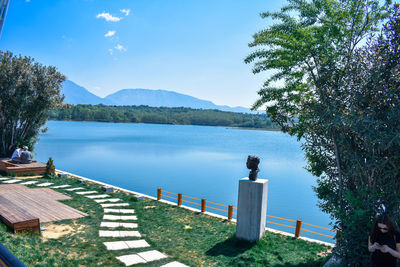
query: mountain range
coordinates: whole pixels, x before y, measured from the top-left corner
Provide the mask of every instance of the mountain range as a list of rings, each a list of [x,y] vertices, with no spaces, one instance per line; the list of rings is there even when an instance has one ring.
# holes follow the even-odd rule
[[[62,93],[65,97],[64,102],[71,104],[89,104],[96,105],[98,104],[124,106],[130,106],[134,105],[136,106],[145,105],[155,107],[187,107],[195,109],[215,109],[225,111],[244,113],[253,113],[249,109],[242,107],[231,107],[224,105],[217,105],[210,101],[200,99],[187,95],[178,93],[173,91],[169,91],[160,89],[156,90],[136,88],[137,89],[123,89],[118,91],[103,98],[100,97],[90,92],[85,88],[76,84],[70,80],[66,80],[63,84]]]

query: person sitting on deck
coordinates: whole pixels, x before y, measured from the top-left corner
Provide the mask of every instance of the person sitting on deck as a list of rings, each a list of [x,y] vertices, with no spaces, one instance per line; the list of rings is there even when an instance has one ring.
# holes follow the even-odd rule
[[[27,146],[23,146],[23,151],[21,153],[20,159],[20,163],[25,164],[33,163],[32,162],[32,155],[30,151],[29,151]]]
[[[11,157],[11,160],[14,162],[19,163],[20,161],[21,153],[23,150],[23,148],[21,147],[17,147],[14,151]]]

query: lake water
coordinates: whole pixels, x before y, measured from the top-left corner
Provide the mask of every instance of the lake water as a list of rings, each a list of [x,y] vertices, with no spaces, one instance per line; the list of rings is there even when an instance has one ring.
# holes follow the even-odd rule
[[[315,178],[304,169],[305,161],[299,142],[294,138],[280,132],[247,130],[219,127],[145,124],[49,121],[47,125],[48,131],[41,135],[35,150],[35,159],[46,162],[49,157],[53,158],[56,168],[107,183],[156,197],[157,188],[198,198],[203,198],[218,203],[237,206],[238,180],[248,175],[249,171],[245,165],[248,155],[257,155],[261,158],[259,178],[269,179],[268,198],[268,214],[289,219],[300,220],[312,224],[329,228],[330,217],[318,209],[316,196],[311,187],[315,184]],[[308,233],[303,231],[301,235],[325,241],[332,242],[331,239]],[[291,232],[295,229],[268,224],[269,227]],[[273,220],[277,222],[294,226],[295,223]],[[317,231],[331,236],[330,232]]]

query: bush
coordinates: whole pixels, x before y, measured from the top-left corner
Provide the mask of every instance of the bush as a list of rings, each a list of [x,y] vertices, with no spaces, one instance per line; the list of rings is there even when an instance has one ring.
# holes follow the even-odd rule
[[[46,165],[45,177],[46,175],[47,177],[55,175],[55,166],[53,161],[51,157],[50,157]]]

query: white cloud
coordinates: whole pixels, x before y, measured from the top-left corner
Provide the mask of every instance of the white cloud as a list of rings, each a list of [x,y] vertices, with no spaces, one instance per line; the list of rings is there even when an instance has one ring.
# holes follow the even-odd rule
[[[109,31],[103,36],[108,37],[110,37],[114,35],[116,32],[117,31]]]
[[[124,16],[128,16],[130,13],[130,9],[121,9],[120,11],[126,15]]]
[[[108,49],[109,54],[112,55],[113,55],[113,49]]]
[[[113,17],[111,14],[103,12],[103,13],[98,14],[96,17],[97,18],[103,18],[107,21],[117,22],[121,20],[121,18],[117,17]]]
[[[118,43],[115,47],[115,49],[116,49],[122,52],[128,50],[126,48],[119,44]]]

